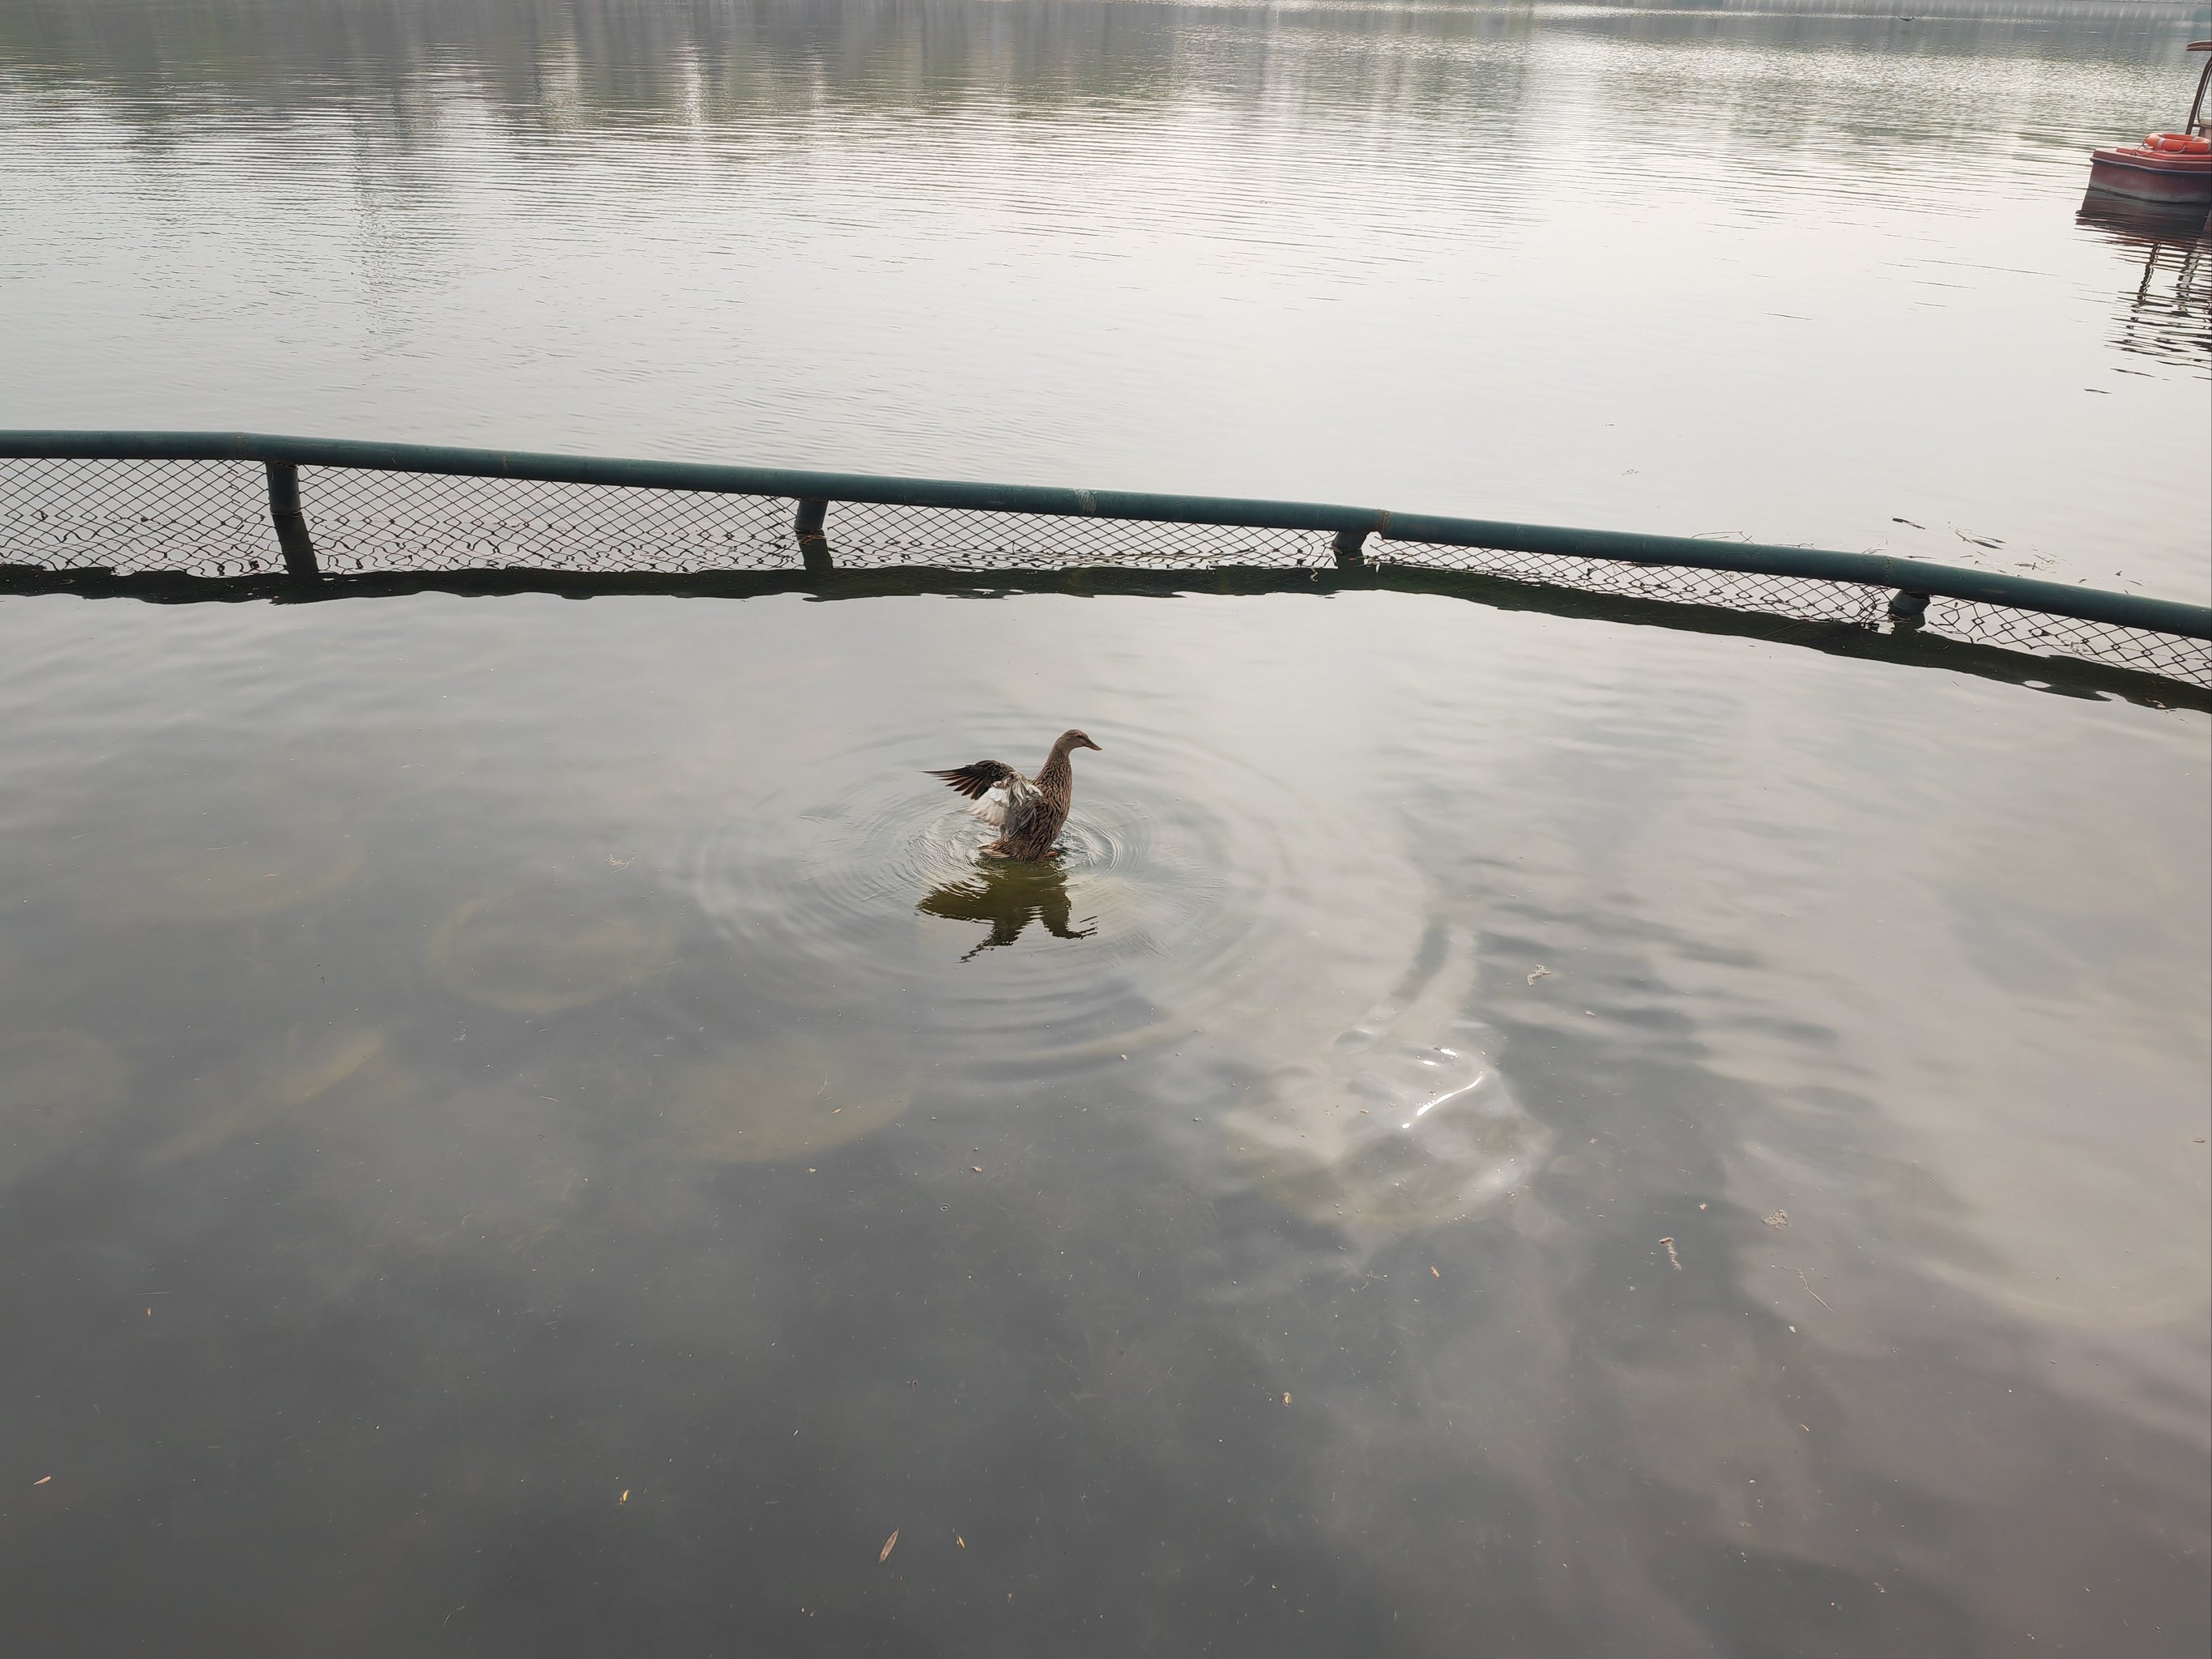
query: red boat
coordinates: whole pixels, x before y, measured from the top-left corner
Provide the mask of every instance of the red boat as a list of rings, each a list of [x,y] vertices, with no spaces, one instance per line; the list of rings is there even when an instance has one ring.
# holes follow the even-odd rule
[[[2141,144],[2093,150],[2089,187],[2092,191],[2158,202],[2212,204],[2212,137],[2208,137],[2205,106],[2208,83],[2212,83],[2212,40],[2189,43],[2188,52],[2209,53],[2185,125],[2181,131],[2148,135]]]

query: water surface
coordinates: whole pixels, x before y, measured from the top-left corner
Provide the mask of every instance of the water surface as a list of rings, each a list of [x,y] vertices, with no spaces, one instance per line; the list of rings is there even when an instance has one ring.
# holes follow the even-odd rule
[[[0,1597],[11,1653],[2185,1654],[2205,1651],[2212,1502],[2212,754],[2203,711],[1605,620],[1321,590],[1252,598],[393,599],[274,606],[0,599]],[[0,11],[0,423],[239,427],[1301,496],[1916,552],[2205,598],[2208,426],[2201,238],[2079,207],[2086,148],[2178,119],[2197,14],[2154,5],[1940,9],[807,4],[20,3]],[[1070,723],[1092,733],[1061,860],[1008,869],[927,769],[994,756],[1030,766]]]
[[[2202,227],[2080,213],[2089,148],[2181,122],[2203,9],[2151,3],[1729,8],[924,3],[649,4],[333,0],[16,0],[0,20],[0,287],[13,324],[0,424],[261,429],[1367,503],[1393,508],[1892,551],[2207,599],[2212,425]]]
[[[1370,593],[1181,599],[416,599],[182,609],[48,598],[0,605],[0,1291],[10,1612],[21,1651],[569,1651],[2002,1652],[2025,1631],[2061,1650],[2191,1654],[2206,1641],[2208,769],[2203,718],[1764,644]],[[1095,735],[1059,868],[981,863],[984,831],[922,769],[1002,754],[1030,763],[1067,721]]]

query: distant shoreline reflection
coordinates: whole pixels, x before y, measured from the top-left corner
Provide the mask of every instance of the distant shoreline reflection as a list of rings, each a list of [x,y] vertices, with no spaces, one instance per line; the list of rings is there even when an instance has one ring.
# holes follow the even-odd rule
[[[1085,939],[1096,933],[1095,918],[1087,917],[1080,928],[1071,925],[1071,902],[1064,872],[1055,864],[1041,861],[994,864],[980,869],[971,879],[944,884],[926,895],[916,908],[921,914],[952,920],[983,923],[990,929],[988,936],[959,959],[968,962],[985,950],[1014,944],[1033,920],[1041,923],[1052,937],[1066,939]]]

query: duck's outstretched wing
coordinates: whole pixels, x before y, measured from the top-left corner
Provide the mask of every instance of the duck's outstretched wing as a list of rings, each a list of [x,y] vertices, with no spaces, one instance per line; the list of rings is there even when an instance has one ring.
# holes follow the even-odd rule
[[[966,810],[989,827],[1003,829],[1006,820],[1008,806],[1013,794],[1029,784],[1013,768],[998,761],[981,761],[963,768],[930,772],[974,803]]]
[[[992,790],[1006,788],[1020,779],[1020,774],[1002,761],[985,760],[957,769],[931,771],[928,775],[943,780],[956,791],[971,799],[979,799]]]

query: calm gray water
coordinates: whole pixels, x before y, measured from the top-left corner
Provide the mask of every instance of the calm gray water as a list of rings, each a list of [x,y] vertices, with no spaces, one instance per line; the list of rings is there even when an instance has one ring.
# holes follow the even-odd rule
[[[2205,714],[1770,644],[1392,593],[1229,598],[400,599],[277,606],[0,599],[0,1613],[10,1654],[2201,1655],[2212,1639],[2212,751]],[[2188,12],[2136,6],[1942,13],[1097,6],[42,5],[0,9],[0,422],[246,426],[1340,497],[2015,560],[2201,598],[2206,569],[2204,325],[2179,242],[2076,217],[2082,145],[2174,119]],[[1065,725],[1092,733],[1060,868],[996,867],[932,769],[994,754],[1030,766]]]
[[[1367,503],[1411,510],[1894,551],[2207,599],[2212,271],[2194,228],[2078,219],[2089,148],[2183,119],[2204,8],[2137,3],[1907,7],[1222,6],[878,0],[771,4],[428,0],[13,0],[0,10],[0,288],[10,322],[0,425],[235,428]]]

